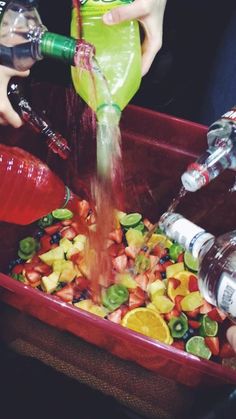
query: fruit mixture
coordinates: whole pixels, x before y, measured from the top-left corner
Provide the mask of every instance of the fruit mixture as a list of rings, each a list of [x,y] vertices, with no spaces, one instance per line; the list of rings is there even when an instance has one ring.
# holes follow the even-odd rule
[[[176,242],[172,242],[161,230],[140,214],[115,211],[114,228],[110,233],[105,244],[106,252],[112,263],[112,270],[109,284],[101,285],[100,305],[94,299],[86,256],[89,250],[89,235],[96,231],[96,217],[88,202],[83,200],[79,203],[78,214],[73,214],[69,209],[58,209],[39,220],[35,235],[20,239],[17,258],[10,263],[9,269],[10,275],[18,281],[52,295],[56,298],[99,316],[157,340],[188,352],[202,358],[220,361],[222,357],[233,356],[233,352],[225,340],[222,323],[225,321],[226,315],[208,303],[199,293],[197,274],[198,262]]]

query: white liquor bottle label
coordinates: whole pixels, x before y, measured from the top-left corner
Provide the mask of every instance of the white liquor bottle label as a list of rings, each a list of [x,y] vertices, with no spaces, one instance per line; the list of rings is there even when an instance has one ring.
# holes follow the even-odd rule
[[[219,308],[230,315],[232,318],[236,319],[236,279],[231,276],[226,272],[223,272],[220,277],[217,295],[217,303]]]

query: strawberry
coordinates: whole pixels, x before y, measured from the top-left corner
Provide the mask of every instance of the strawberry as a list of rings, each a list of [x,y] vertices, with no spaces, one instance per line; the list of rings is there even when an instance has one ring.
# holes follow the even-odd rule
[[[197,318],[200,312],[200,310],[201,309],[197,308],[191,311],[187,311],[185,312],[187,316],[194,319]]]
[[[112,257],[120,256],[120,255],[124,254],[125,250],[125,248],[123,244],[112,243],[111,247],[110,245],[108,249],[108,254]]]
[[[146,291],[147,289],[147,288],[149,281],[148,276],[145,274],[139,274],[134,277],[136,278],[134,278],[137,283],[142,290]]]
[[[74,282],[74,283],[80,290],[81,291],[88,289],[89,285],[89,280],[86,278],[82,276],[81,277],[77,277]]]
[[[151,252],[151,254],[159,257],[160,258],[161,258],[167,255],[167,249],[166,249],[161,246],[157,244],[158,245],[154,246]]]
[[[174,309],[169,312],[170,313],[165,313],[164,317],[166,321],[170,321],[172,317],[179,317],[181,313],[182,312],[178,311],[175,307]]]
[[[41,263],[39,262],[38,264],[34,265],[34,270],[39,273],[46,276],[50,275],[52,272],[52,268],[48,265],[42,262]]]
[[[45,253],[53,248],[53,246],[51,242],[51,236],[47,234],[46,234],[40,238],[40,253]]]
[[[226,319],[227,315],[219,309],[215,307],[212,310],[207,313],[208,317],[209,317],[213,320],[217,321],[217,322],[221,323]]]
[[[136,247],[128,246],[126,247],[125,248],[125,254],[130,258],[134,260],[137,254],[137,250],[134,248]]]
[[[81,200],[79,203],[79,211],[78,211],[80,216],[85,219],[85,217],[86,219],[89,213],[90,209],[90,207],[89,202],[85,200]]]
[[[168,280],[168,286],[173,287],[174,290],[178,288],[181,283],[182,282],[178,279],[173,277],[169,277]]]
[[[172,346],[176,348],[181,350],[185,350],[185,344],[183,340],[175,340],[172,344]]]
[[[200,314],[206,314],[210,311],[212,310],[212,305],[209,303],[204,299],[204,303],[203,304],[200,308],[200,310],[199,308]]]
[[[121,273],[122,272],[126,269],[128,260],[126,255],[125,254],[118,256],[114,258],[113,257],[112,264],[113,266],[116,271]]]
[[[69,283],[54,294],[55,295],[59,297],[62,300],[66,302],[72,302],[73,300],[74,295],[73,286],[71,283]]]
[[[189,327],[194,328],[192,329],[197,329],[201,326],[201,322],[197,321],[198,320],[193,320],[189,319],[188,322]]]
[[[30,283],[30,285],[35,286],[36,286],[40,285],[42,276],[40,273],[33,270],[30,270],[26,272],[26,277]]]
[[[224,342],[220,348],[220,350],[219,354],[221,358],[230,358],[235,357],[235,352],[232,347],[228,342]]]
[[[177,263],[183,262],[184,260],[184,252],[182,253],[180,253],[177,258]]]
[[[51,224],[53,225],[44,228],[44,230],[48,235],[52,235],[56,233],[62,228],[62,224],[61,223],[57,223],[55,224]]]
[[[67,238],[69,240],[73,240],[74,238],[77,234],[73,227],[67,226],[69,227],[65,227],[61,230],[60,234],[61,233],[62,238]]]
[[[22,272],[24,268],[24,264],[18,264],[14,266],[12,270],[12,273],[17,275],[22,273]]]
[[[133,309],[144,305],[145,301],[145,292],[139,287],[137,287],[134,291],[130,292],[129,297],[129,301],[128,303],[129,309]]]
[[[107,318],[109,318],[107,319],[115,323],[120,324],[121,322],[122,315],[122,311],[121,308],[116,309],[113,313],[108,314]]]
[[[177,295],[174,300],[175,304],[175,309],[176,309],[180,312],[182,312],[181,303],[181,302],[184,297],[179,295]]]
[[[122,236],[123,234],[121,228],[118,228],[114,230],[110,233],[109,234],[109,239],[113,240],[114,241],[119,244],[122,243]]]
[[[199,291],[198,282],[198,280],[196,276],[192,275],[190,275],[189,280],[188,287],[190,292]]]
[[[212,337],[204,337],[205,343],[208,347],[212,353],[212,354],[216,356],[219,355],[220,350],[219,347],[219,338],[216,336]]]
[[[72,219],[68,219],[66,220],[62,220],[61,223],[62,226],[68,226],[72,225],[72,221],[73,223]]]

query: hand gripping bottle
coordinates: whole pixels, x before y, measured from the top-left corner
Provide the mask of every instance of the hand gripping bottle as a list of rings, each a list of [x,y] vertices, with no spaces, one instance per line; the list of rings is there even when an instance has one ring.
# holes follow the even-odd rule
[[[112,104],[120,113],[129,102],[138,89],[141,81],[141,51],[138,21],[128,21],[115,25],[110,26],[103,23],[102,18],[103,14],[115,7],[127,4],[132,2],[132,0],[80,0],[80,19],[78,19],[78,11],[75,6],[72,11],[71,34],[74,37],[78,37],[78,23],[82,25],[79,31],[85,41],[95,46],[95,55],[97,63],[93,60],[92,72],[84,70],[77,70],[75,66],[72,69],[72,77],[75,88],[77,92],[93,110],[97,113],[97,118],[100,109],[105,106],[109,100],[104,83],[103,75],[108,85],[109,91],[111,96]]]
[[[37,0],[6,0],[0,2],[0,64],[17,69],[21,71],[30,69],[35,62],[47,57],[59,60],[71,65],[75,65],[75,56],[77,66],[81,66],[85,65],[86,61],[89,56],[88,51],[93,50],[91,46],[79,40],[69,37],[49,32],[46,27],[42,24],[40,17],[37,11]]]
[[[218,176],[222,171],[228,168],[236,170],[236,107],[235,107],[224,114],[219,120],[215,122],[209,127],[207,135],[208,148],[205,153],[198,158],[195,162],[190,164],[181,178],[184,188],[189,191],[193,192],[208,184],[212,180]]]
[[[0,221],[24,225],[31,223],[46,215],[56,208],[66,207],[75,211],[79,199],[64,184],[61,179],[54,174],[47,166],[37,158],[24,150],[17,147],[9,147],[0,143],[0,175],[1,179],[0,186],[0,197],[1,201],[0,210]]]
[[[167,236],[181,244],[187,251],[191,252],[194,257],[199,259],[199,270],[198,274],[199,288],[204,298],[210,303],[222,310],[236,322],[236,230],[222,235],[217,238],[183,217],[182,215],[174,213],[164,213],[161,218],[159,226],[163,229]]]

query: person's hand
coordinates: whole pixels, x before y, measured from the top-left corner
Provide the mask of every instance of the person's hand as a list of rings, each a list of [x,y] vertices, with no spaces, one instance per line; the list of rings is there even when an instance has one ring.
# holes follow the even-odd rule
[[[10,80],[13,76],[22,77],[26,77],[29,75],[29,71],[21,72],[4,66],[0,65],[0,125],[7,125],[9,124],[16,128],[20,127],[23,123],[21,119],[17,113],[12,107],[7,95],[7,87]]]
[[[234,350],[236,354],[236,325],[232,325],[234,326],[229,327],[226,334],[228,340],[233,349],[234,349]]]
[[[145,75],[148,71],[157,53],[162,46],[163,28],[163,21],[165,8],[167,0],[134,0],[134,2],[123,6],[119,6],[112,9],[108,13],[104,14],[103,19],[104,23],[110,25],[119,23],[123,21],[137,19],[143,27],[145,36],[142,46],[142,75]]]

